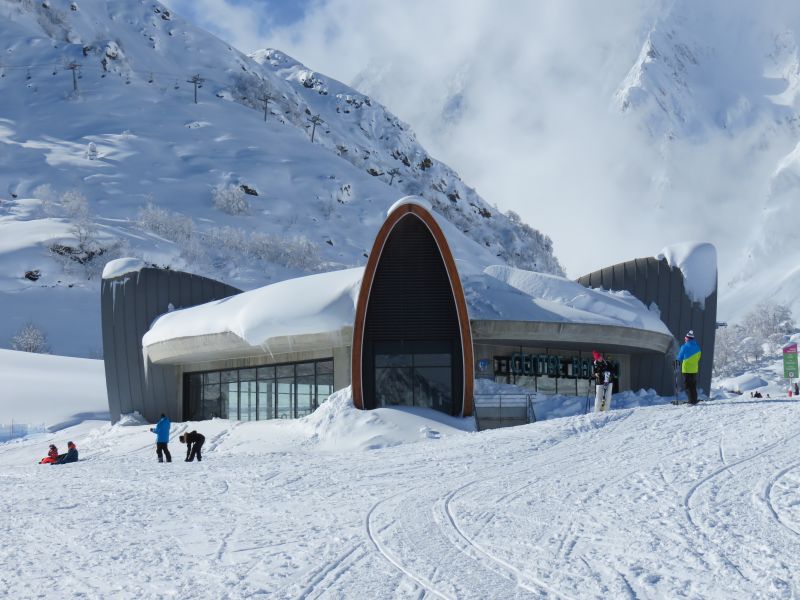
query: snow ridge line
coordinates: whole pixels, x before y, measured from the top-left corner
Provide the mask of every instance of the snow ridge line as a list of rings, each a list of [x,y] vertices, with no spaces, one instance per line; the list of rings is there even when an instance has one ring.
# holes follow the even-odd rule
[[[457,493],[481,480],[474,480],[450,492],[445,496],[444,507],[445,514],[453,529],[469,546],[492,562],[503,567],[506,571],[506,575],[511,579],[516,581],[517,586],[530,592],[539,594],[542,592],[553,595],[559,598],[570,598],[551,588],[547,583],[528,573],[524,573],[505,560],[489,552],[481,545],[466,535],[462,528],[458,525],[454,516],[450,508],[450,503]],[[523,578],[527,579],[534,583],[539,589],[535,589],[525,584]]]
[[[734,467],[752,460],[766,453],[791,440],[800,436],[800,430],[794,434],[788,437],[784,436],[779,440],[742,459],[727,464],[711,473],[692,486],[684,499],[684,509],[687,519],[690,523],[706,540],[719,549],[723,561],[746,581],[750,581],[748,577],[744,575],[740,568],[727,557],[723,549],[718,547],[716,543],[709,537],[705,530],[696,523],[691,514],[690,500],[698,490],[704,485],[724,472],[728,471]]]
[[[379,553],[391,564],[404,575],[413,581],[426,592],[428,592],[443,600],[452,600],[449,596],[437,590],[432,583],[422,576],[416,575],[408,570],[386,550],[378,540],[377,536],[373,534],[371,523],[371,518],[375,510],[382,504],[399,496],[404,492],[399,492],[374,503],[367,513],[365,520],[365,526],[367,535]]]
[[[766,505],[774,520],[788,530],[796,535],[800,536],[800,531],[788,524],[781,518],[780,514],[775,508],[771,499],[773,486],[790,471],[800,467],[800,462],[796,462],[779,471],[768,483],[765,488],[763,497]]]

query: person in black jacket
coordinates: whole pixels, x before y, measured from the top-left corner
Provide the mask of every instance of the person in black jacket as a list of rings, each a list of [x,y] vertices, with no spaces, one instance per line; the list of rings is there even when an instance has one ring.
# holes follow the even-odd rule
[[[79,461],[78,455],[78,451],[75,445],[72,441],[68,441],[68,452],[63,455],[59,455],[58,459],[53,464],[65,464]]]
[[[196,431],[193,431],[189,433],[180,435],[179,437],[180,443],[187,443],[187,454],[185,462],[192,462],[196,455],[198,463],[202,461],[201,450],[206,437]]]

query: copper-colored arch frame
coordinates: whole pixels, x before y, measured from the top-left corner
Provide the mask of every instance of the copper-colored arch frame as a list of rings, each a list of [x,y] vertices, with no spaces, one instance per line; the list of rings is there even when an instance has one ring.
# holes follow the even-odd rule
[[[429,211],[417,204],[404,204],[390,213],[377,235],[367,262],[358,297],[355,316],[351,365],[351,380],[354,405],[360,409],[364,408],[362,377],[365,322],[370,293],[385,244],[397,224],[404,218],[417,218],[423,222],[433,236],[447,272],[456,307],[461,339],[463,367],[462,416],[471,416],[473,411],[474,368],[473,361],[473,347],[470,324],[465,296],[455,262],[443,232]]]

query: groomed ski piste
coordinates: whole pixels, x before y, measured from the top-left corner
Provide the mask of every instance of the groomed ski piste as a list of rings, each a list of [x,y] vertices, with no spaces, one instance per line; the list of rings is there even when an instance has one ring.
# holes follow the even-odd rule
[[[172,424],[172,464],[157,464],[150,426],[129,415],[116,425],[98,419],[0,444],[0,587],[9,598],[246,598],[792,598],[800,594],[800,405],[794,399],[717,399],[692,407],[666,404],[554,419],[504,430],[474,432],[472,420],[453,419],[430,411],[382,409],[364,413],[353,408],[347,391],[341,391],[304,420],[243,423],[222,420]],[[36,464],[51,442],[64,449],[68,440],[75,441],[81,454],[78,464],[54,466]],[[177,435],[195,428],[207,437],[202,463],[187,463]],[[90,391],[102,373],[92,360],[70,366]],[[5,381],[4,400],[26,393]],[[74,382],[61,385],[62,392],[80,396]],[[34,357],[56,369],[59,357]],[[58,383],[43,369],[40,381]]]

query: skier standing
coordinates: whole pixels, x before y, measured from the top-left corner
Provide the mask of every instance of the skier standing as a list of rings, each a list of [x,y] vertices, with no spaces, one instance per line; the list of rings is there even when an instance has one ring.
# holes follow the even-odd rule
[[[180,435],[179,439],[181,443],[186,443],[187,447],[187,453],[185,461],[190,463],[196,457],[199,463],[202,459],[201,450],[206,437],[196,431],[193,431],[189,433]]]
[[[164,462],[162,452],[166,457],[166,462],[171,462],[171,456],[168,447],[170,427],[171,423],[163,412],[160,419],[154,428],[151,428],[150,431],[156,434],[156,451],[158,458],[158,462]]]
[[[611,366],[605,358],[597,351],[593,351],[593,356],[594,360],[593,367],[593,372],[595,380],[596,390],[595,404],[594,411],[598,412],[610,410],[613,387],[611,381],[612,373]]]
[[[679,351],[677,359],[681,362],[681,369],[684,379],[684,384],[690,406],[698,403],[697,382],[697,375],[699,371],[699,364],[701,357],[701,350],[696,340],[692,329],[686,333],[684,342]]]

